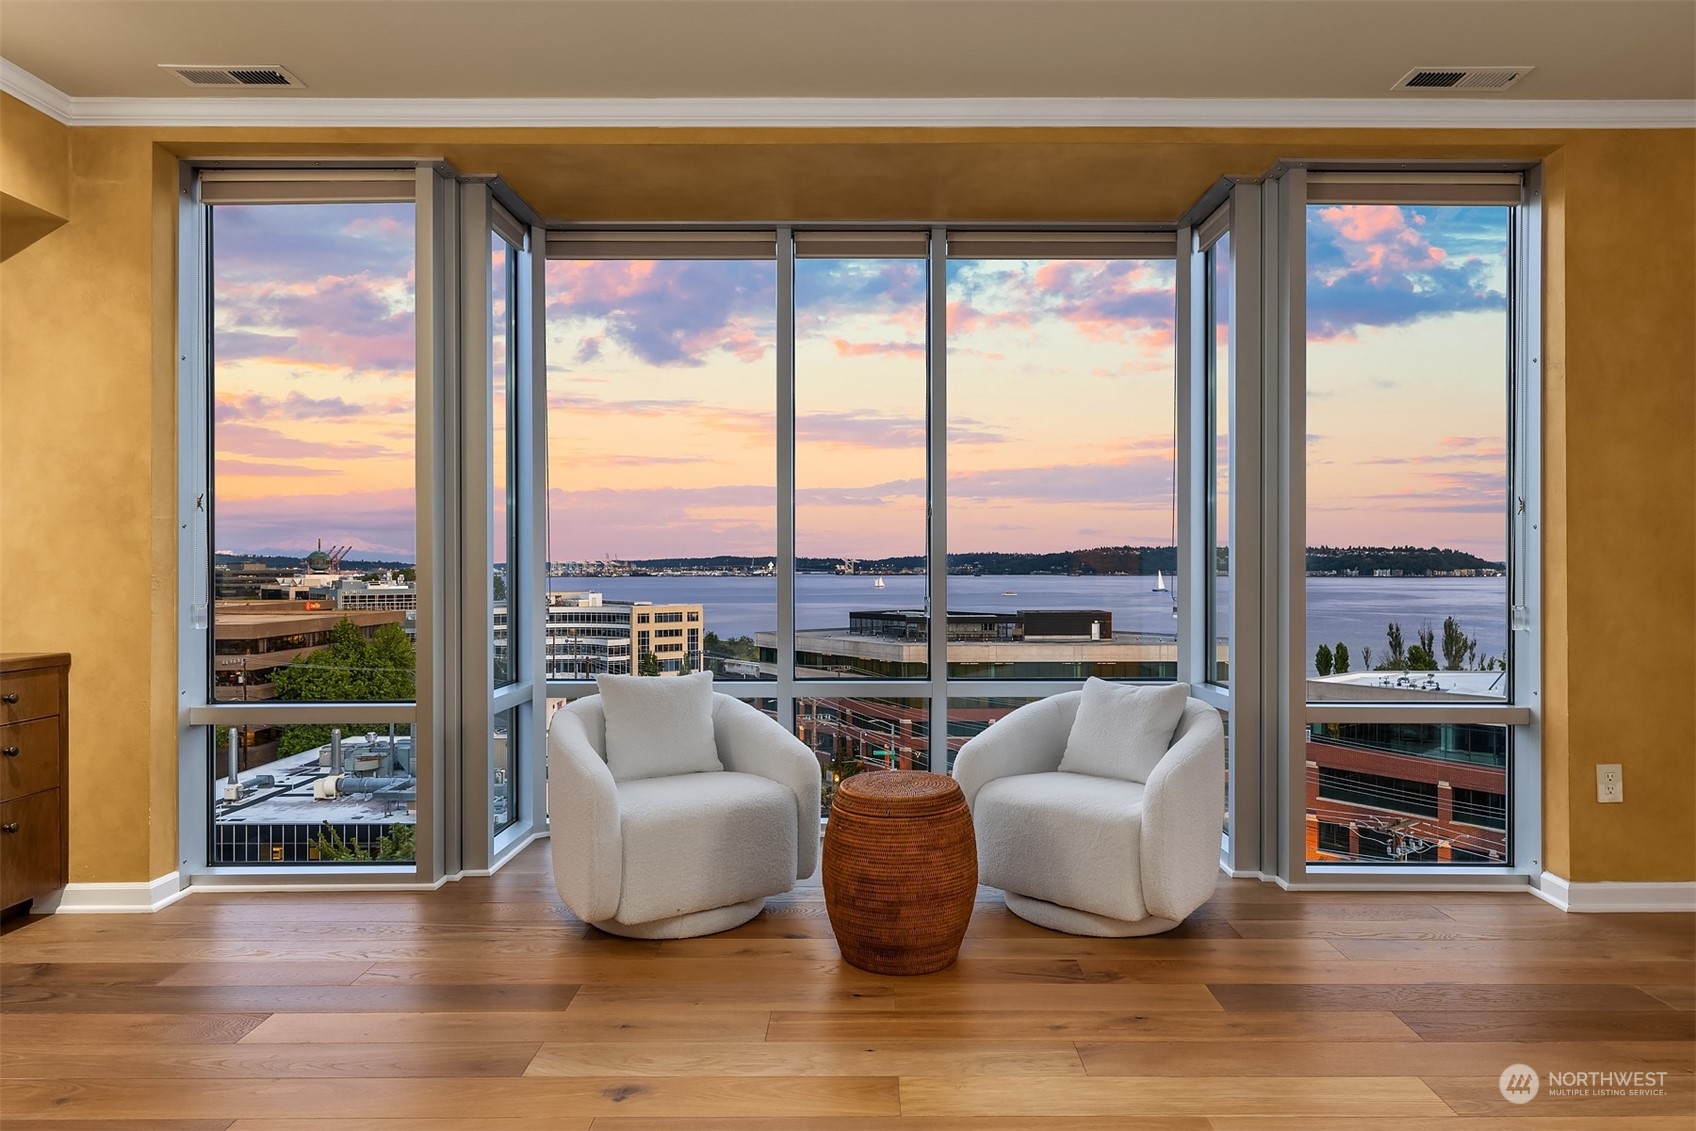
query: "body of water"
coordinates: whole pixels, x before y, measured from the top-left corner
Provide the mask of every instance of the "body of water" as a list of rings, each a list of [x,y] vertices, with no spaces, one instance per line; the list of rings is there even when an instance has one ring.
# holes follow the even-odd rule
[[[1386,625],[1400,622],[1406,643],[1413,644],[1421,627],[1428,624],[1440,641],[1444,617],[1454,616],[1467,634],[1477,638],[1480,656],[1505,657],[1508,632],[1507,578],[1308,578],[1307,653],[1309,666],[1319,645],[1347,644],[1353,669],[1363,669],[1363,651],[1370,646],[1376,659],[1386,655]],[[994,577],[950,576],[950,607],[957,612],[1014,612],[1031,609],[1102,609],[1111,612],[1115,632],[1176,633],[1172,593],[1153,591],[1155,578],[1146,576],[1082,577],[1036,575]],[[777,585],[774,577],[551,577],[550,589],[600,591],[608,600],[703,604],[706,630],[727,638],[775,630]],[[845,628],[850,611],[924,609],[927,579],[920,576],[886,576],[880,589],[870,575],[803,574],[796,577],[797,626],[802,629]]]

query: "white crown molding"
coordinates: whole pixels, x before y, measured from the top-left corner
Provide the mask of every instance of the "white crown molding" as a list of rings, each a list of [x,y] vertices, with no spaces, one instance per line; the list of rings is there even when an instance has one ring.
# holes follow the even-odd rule
[[[1640,912],[1696,912],[1696,882],[1573,882],[1544,871],[1533,891],[1537,896],[1563,911],[1577,913]]]
[[[600,99],[340,99],[271,94],[240,98],[73,98],[0,58],[0,89],[70,126],[510,128],[967,128],[971,127],[1408,128],[1696,128],[1696,101],[1515,101],[1414,96],[1372,99],[946,98],[942,99],[762,98]]]
[[[81,914],[154,913],[186,896],[189,891],[178,872],[173,872],[148,882],[98,883],[71,883],[55,896],[34,902],[31,909],[32,913]]]
[[[42,113],[64,124],[71,124],[73,112],[73,100],[66,94],[27,71],[0,57],[0,91],[9,94]]]

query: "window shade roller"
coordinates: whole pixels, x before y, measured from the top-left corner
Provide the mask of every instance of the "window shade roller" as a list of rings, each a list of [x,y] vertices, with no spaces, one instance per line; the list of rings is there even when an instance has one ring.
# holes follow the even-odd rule
[[[1176,257],[1176,234],[1172,232],[986,232],[965,231],[948,233],[947,257],[959,259],[1169,259]]]
[[[1195,235],[1197,250],[1205,251],[1221,238],[1231,226],[1231,209],[1229,203],[1217,209],[1195,229]]]
[[[266,204],[376,202],[408,202],[415,199],[417,179],[416,169],[360,169],[337,172],[321,169],[271,169],[204,169],[199,174],[201,202],[209,204]]]
[[[734,260],[775,259],[776,231],[730,232],[607,232],[557,231],[548,233],[547,256],[551,259],[580,260],[715,259]]]
[[[490,228],[513,247],[520,250],[525,248],[527,240],[527,227],[496,201],[490,201]]]
[[[1523,177],[1519,172],[1467,172],[1445,173],[1383,172],[1338,172],[1318,171],[1307,175],[1307,199],[1310,204],[1368,204],[1514,206],[1523,202]]]
[[[794,234],[795,255],[799,258],[924,258],[928,253],[928,234],[922,231],[898,232],[869,230],[865,231],[801,231]]]

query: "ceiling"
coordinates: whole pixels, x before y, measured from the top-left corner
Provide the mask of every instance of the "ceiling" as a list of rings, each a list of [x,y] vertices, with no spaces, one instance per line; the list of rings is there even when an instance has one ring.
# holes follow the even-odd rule
[[[1390,90],[1413,67],[1533,66],[1537,68],[1498,100],[1687,100],[1696,98],[1696,0],[0,0],[0,56],[74,98],[229,98],[227,88],[194,89],[158,68],[158,64],[282,65],[306,83],[305,90],[241,90],[243,97],[270,99],[375,98],[1146,98],[1443,100],[1453,94]]]

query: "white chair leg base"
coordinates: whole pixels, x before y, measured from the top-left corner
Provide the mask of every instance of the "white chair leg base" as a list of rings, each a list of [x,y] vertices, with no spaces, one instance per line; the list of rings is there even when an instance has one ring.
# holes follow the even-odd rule
[[[717,933],[742,925],[757,916],[763,909],[765,897],[758,897],[741,903],[635,924],[627,924],[615,919],[592,921],[591,925],[610,934],[639,939],[674,939],[695,937]]]
[[[1150,916],[1139,920],[1124,920],[1090,913],[1007,891],[1004,895],[1007,908],[1019,917],[1043,927],[1068,934],[1097,937],[1134,937],[1162,933],[1180,925],[1175,921]]]

